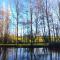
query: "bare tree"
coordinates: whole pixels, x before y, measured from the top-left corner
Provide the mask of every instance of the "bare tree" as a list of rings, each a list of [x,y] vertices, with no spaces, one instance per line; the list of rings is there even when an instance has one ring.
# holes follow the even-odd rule
[[[30,12],[31,24],[31,46],[33,41],[33,37],[32,26],[32,18],[33,20],[32,16],[33,12],[32,5],[32,0],[30,0]]]
[[[35,17],[35,22],[36,26],[35,24],[36,32],[36,38],[42,36],[43,35],[44,37],[45,33],[45,17],[44,19],[45,15],[45,10],[44,1],[42,0],[35,0],[34,12],[36,19]],[[42,35],[40,31],[40,30],[42,30]],[[39,38],[38,39],[39,41]]]
[[[22,9],[20,8],[20,0],[14,0],[14,7],[15,7],[15,11],[13,12],[13,10],[12,10],[12,17],[14,18],[14,20],[16,20],[16,24],[15,25],[16,25],[16,31],[17,31],[17,34],[16,35],[17,35],[16,45],[18,41],[18,25],[19,25],[19,18],[20,18],[20,9]],[[15,14],[14,14],[15,13]]]

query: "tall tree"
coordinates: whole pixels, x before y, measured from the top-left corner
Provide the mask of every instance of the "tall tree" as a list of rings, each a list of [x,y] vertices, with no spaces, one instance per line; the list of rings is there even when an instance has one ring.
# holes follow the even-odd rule
[[[16,43],[17,45],[18,37],[18,27],[19,23],[20,11],[20,0],[14,0],[14,10],[15,8],[14,12],[12,9],[12,16],[15,21],[16,19],[16,30],[17,32],[16,31],[17,35],[16,33],[17,37]]]
[[[50,40],[50,31],[49,20],[48,11],[48,7],[47,2],[48,4],[47,0],[46,1],[46,18],[47,22],[48,26],[47,24],[48,28],[48,35],[49,39],[47,40]]]

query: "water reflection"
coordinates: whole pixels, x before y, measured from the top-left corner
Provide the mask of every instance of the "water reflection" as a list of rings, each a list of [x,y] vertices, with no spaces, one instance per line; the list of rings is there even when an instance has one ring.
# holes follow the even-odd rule
[[[58,51],[49,50],[48,48],[33,48],[35,49],[27,48],[0,48],[0,60],[60,60],[60,52]]]

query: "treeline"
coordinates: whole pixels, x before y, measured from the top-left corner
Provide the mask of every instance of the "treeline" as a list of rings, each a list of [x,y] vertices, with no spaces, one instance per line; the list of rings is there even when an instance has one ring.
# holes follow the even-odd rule
[[[12,13],[11,11],[12,16],[11,14],[12,19],[11,17],[9,24],[6,25],[5,30],[6,28],[4,35],[4,36],[3,38],[1,33],[1,38],[0,38],[3,42],[6,41],[4,42],[11,41],[12,39],[7,37],[11,35],[10,34],[12,35],[13,34],[8,32],[11,32],[11,27],[10,29],[8,28],[13,26],[12,30],[13,28],[13,32],[15,36],[15,37],[13,37],[13,39],[14,41],[14,38],[16,38],[15,44],[16,43],[20,42],[20,43],[22,42],[18,40],[22,40],[24,42],[32,42],[30,43],[39,42],[42,40],[44,41],[42,42],[60,42],[60,2],[57,3],[57,1],[55,5],[53,5],[51,1],[45,0],[29,0],[26,2],[18,0],[14,0],[14,9],[12,9],[12,4],[10,4],[11,8]],[[12,26],[9,26],[10,23]],[[24,4],[25,2],[26,4],[27,5]],[[7,17],[6,21],[8,19]],[[13,24],[12,22],[13,20]],[[41,40],[40,38],[41,36]]]

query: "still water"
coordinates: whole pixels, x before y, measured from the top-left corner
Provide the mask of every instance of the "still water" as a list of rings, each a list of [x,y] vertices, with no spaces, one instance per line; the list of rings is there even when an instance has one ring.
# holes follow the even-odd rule
[[[0,48],[0,60],[60,60],[60,52],[58,51],[49,50],[48,48],[35,48],[33,49],[29,48],[31,49],[27,48]]]

